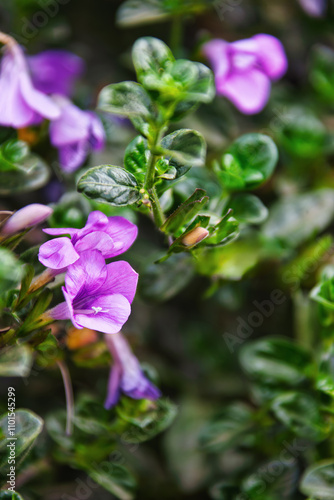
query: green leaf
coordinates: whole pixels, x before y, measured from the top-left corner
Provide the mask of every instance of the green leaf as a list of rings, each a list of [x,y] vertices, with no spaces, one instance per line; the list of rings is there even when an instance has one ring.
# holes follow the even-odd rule
[[[270,339],[263,339],[247,343],[240,351],[240,361],[243,368],[250,376],[269,384],[278,384],[282,383],[287,385],[294,386],[305,380],[307,374],[310,369],[311,357],[309,352],[287,339],[281,338],[272,338]],[[266,300],[258,303],[257,308],[263,316],[269,317],[275,310],[275,304],[270,300]]]
[[[25,377],[29,375],[33,362],[32,351],[25,345],[17,345],[4,348],[0,353],[0,376],[7,377],[18,376]]]
[[[5,439],[0,442],[0,468],[4,468],[8,467],[8,452],[9,450],[7,446],[11,437],[16,437],[15,444],[15,452],[16,460],[18,460],[23,453],[32,445],[34,441],[41,432],[43,427],[43,420],[36,414],[29,410],[17,409],[15,412],[15,436],[10,436],[8,428],[8,415],[7,413],[2,416],[0,420],[0,428],[5,436],[10,439]]]
[[[234,142],[222,157],[221,164],[215,163],[215,170],[218,177],[226,189],[231,191],[256,188],[268,180],[273,173],[278,160],[278,153],[277,148],[271,138],[262,134],[252,133],[243,135]]]
[[[320,120],[307,109],[299,108],[290,108],[290,109],[280,117],[279,124],[277,128],[277,137],[283,147],[290,155],[304,159],[305,161],[322,156],[326,138],[326,129]]]
[[[174,234],[181,230],[192,219],[201,211],[208,201],[210,199],[205,195],[205,191],[201,189],[196,189],[194,193],[184,202],[178,207],[178,209],[169,216],[161,227],[161,230],[167,234]]]
[[[96,467],[88,466],[84,469],[91,478],[98,484],[121,500],[133,500],[135,497],[136,481],[130,472],[124,467],[106,460]]]
[[[132,56],[138,80],[146,89],[156,89],[167,84],[161,80],[164,73],[171,65],[175,60],[171,51],[165,43],[158,39],[153,37],[142,37],[137,40],[133,46],[132,52]]]
[[[98,100],[98,108],[102,111],[119,114],[129,117],[136,116],[140,116],[144,118],[148,118],[151,116],[152,108],[152,103],[149,96],[140,84],[130,81],[126,81],[120,83],[108,85],[101,90]]]
[[[221,481],[215,484],[210,490],[210,497],[214,500],[236,500],[239,496],[240,500],[243,498],[239,495],[240,491],[239,487],[226,481]]]
[[[83,193],[88,197],[100,202],[106,202],[116,206],[125,206],[135,203],[140,200],[141,196],[139,192],[139,187],[134,176],[123,168],[109,165],[102,165],[88,170],[79,180],[77,187],[78,191]]]
[[[167,261],[156,264],[149,265],[141,274],[141,279],[139,282],[139,290],[142,297],[153,301],[165,301],[176,295],[178,293],[186,286],[194,275],[194,271],[190,256],[187,254],[174,254]]]
[[[16,492],[5,491],[1,491],[0,494],[0,500],[24,500],[22,496]]]
[[[6,195],[34,190],[39,188],[46,184],[49,178],[50,174],[48,167],[38,156],[30,153],[28,146],[24,142],[11,139],[0,146],[0,195]]]
[[[215,95],[215,89],[212,71],[208,67],[203,64],[186,60],[180,60],[175,61],[171,68],[171,75],[175,83],[175,85],[182,89],[180,97],[182,100],[189,101],[192,103],[196,103],[200,102],[207,103],[211,102]]]
[[[158,0],[126,0],[118,9],[116,17],[116,23],[123,28],[136,26],[164,21],[170,17],[170,14],[162,8],[161,2]]]
[[[321,45],[313,46],[310,74],[310,79],[313,86],[320,95],[330,102],[333,102],[334,96],[334,51],[329,47]]]
[[[147,167],[148,162],[150,154],[148,147],[147,140],[140,136],[138,136],[130,142],[125,151],[124,161],[124,165],[125,169],[132,173],[139,180],[143,181]]]
[[[235,403],[235,404],[228,406],[210,421],[203,429],[200,436],[200,443],[207,451],[214,452],[222,452],[237,445],[239,443],[245,441],[245,438],[250,431],[254,424],[252,412],[247,406],[242,403]]]
[[[193,221],[174,241],[171,245],[168,250],[168,254],[182,252],[191,250],[200,243],[207,238],[208,232],[202,231],[193,238],[189,241],[185,242],[185,238],[197,228],[207,229],[210,221],[210,216],[197,215]]]
[[[20,281],[23,273],[22,265],[15,257],[13,253],[9,250],[4,248],[0,248],[0,295],[15,287]]]
[[[257,196],[246,193],[234,195],[229,203],[229,207],[233,210],[233,214],[236,219],[240,222],[252,224],[258,224],[263,222],[268,216],[268,210],[262,202]]]
[[[315,191],[303,194],[294,195],[286,197],[279,201],[271,208],[269,217],[263,227],[263,233],[269,239],[276,238],[294,248],[308,240],[325,229],[334,218],[334,190],[330,189],[320,189]]]
[[[139,443],[147,441],[160,433],[170,426],[174,420],[177,414],[177,407],[173,403],[166,399],[160,398],[154,404],[141,401],[137,402],[123,399],[121,404],[116,409],[124,428],[123,439],[126,443]],[[143,403],[147,408],[142,412]]]
[[[308,496],[318,500],[333,500],[334,482],[334,460],[325,460],[315,464],[308,468],[306,470],[301,480],[300,489],[301,492]]]
[[[168,161],[167,166],[175,168],[175,178],[178,178],[185,174],[192,166],[204,166],[206,155],[206,144],[202,135],[198,132],[194,130],[184,129],[180,129],[164,137],[161,142],[161,146],[164,150],[164,155]]]
[[[209,229],[210,235],[205,241],[205,245],[218,245],[222,246],[227,244],[231,242],[237,238],[239,234],[239,223],[235,218],[231,216],[232,211],[230,208],[227,212],[217,224]]]
[[[277,419],[289,428],[298,436],[317,442],[324,440],[327,436],[330,430],[328,425],[323,418],[319,410],[319,406],[316,400],[311,396],[305,393],[291,392],[287,392],[278,396],[272,403],[271,408]]]

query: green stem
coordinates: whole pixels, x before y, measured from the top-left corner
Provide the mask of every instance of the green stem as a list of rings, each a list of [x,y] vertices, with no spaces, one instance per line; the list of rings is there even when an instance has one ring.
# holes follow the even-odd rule
[[[172,51],[175,56],[180,56],[180,52],[182,39],[182,30],[183,26],[182,21],[182,17],[180,16],[174,16],[172,20],[170,38],[170,47]]]
[[[144,187],[147,191],[149,195],[152,206],[152,210],[154,218],[156,225],[160,228],[163,223],[165,219],[163,212],[161,208],[158,196],[156,191],[155,184],[155,167],[158,156],[154,154],[156,149],[160,141],[161,137],[163,133],[164,126],[157,128],[157,129],[152,141],[149,145],[150,149],[150,156],[145,177]]]

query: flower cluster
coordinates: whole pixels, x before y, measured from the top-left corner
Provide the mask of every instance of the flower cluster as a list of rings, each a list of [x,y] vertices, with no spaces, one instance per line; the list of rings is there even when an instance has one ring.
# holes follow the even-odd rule
[[[214,71],[217,93],[226,97],[244,114],[252,114],[260,112],[266,104],[269,98],[271,85],[271,81],[281,78],[287,70],[287,60],[283,46],[277,38],[266,34],[258,34],[251,38],[230,43],[220,39],[214,39],[206,43],[203,48],[204,53],[211,63]]]
[[[66,234],[70,237],[63,236],[49,241],[40,246],[39,260],[55,274],[66,272],[65,285],[62,289],[65,300],[49,311],[48,315],[57,320],[70,319],[77,329],[87,328],[109,334],[115,334],[119,332],[130,315],[132,302],[136,291],[138,275],[126,261],[119,261],[106,264],[105,259],[117,256],[126,251],[137,237],[137,226],[120,216],[109,217],[98,211],[90,212],[85,228],[80,229],[66,228],[44,229],[47,234],[58,236]],[[161,394],[146,378],[141,371],[138,361],[128,348],[125,340],[118,333],[117,340],[109,340],[106,334],[107,344],[113,355],[114,359],[106,406],[109,408],[117,402],[120,390],[134,398],[156,399]]]
[[[69,172],[74,171],[82,165],[91,150],[99,150],[103,148],[105,140],[105,134],[101,121],[95,113],[81,110],[70,101],[68,97],[71,92],[75,79],[83,73],[83,62],[79,57],[66,51],[56,50],[51,50],[29,57],[25,57],[23,50],[11,37],[0,33],[0,42],[5,44],[4,54],[0,65],[0,125],[18,129],[33,125],[38,125],[45,119],[50,120],[50,136],[51,144],[58,149],[60,165],[65,170]]]

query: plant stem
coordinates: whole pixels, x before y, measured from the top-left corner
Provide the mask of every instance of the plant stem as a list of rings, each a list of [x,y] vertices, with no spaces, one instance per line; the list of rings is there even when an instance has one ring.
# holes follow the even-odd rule
[[[170,47],[172,51],[175,56],[179,56],[180,55],[180,51],[182,39],[182,17],[180,16],[174,16],[172,20],[170,38]]]
[[[149,145],[150,149],[150,156],[145,177],[144,187],[147,191],[149,195],[152,206],[152,210],[154,218],[156,225],[160,228],[163,223],[165,218],[162,210],[160,204],[159,200],[154,183],[155,181],[155,167],[158,156],[155,154],[155,150],[160,141],[160,139],[164,129],[163,125],[162,127],[157,127],[157,128],[152,141]]]
[[[67,367],[63,361],[57,361],[58,366],[60,370],[63,381],[65,391],[66,403],[67,414],[66,425],[66,435],[70,436],[72,434],[73,428],[74,407],[73,392],[70,375]]]

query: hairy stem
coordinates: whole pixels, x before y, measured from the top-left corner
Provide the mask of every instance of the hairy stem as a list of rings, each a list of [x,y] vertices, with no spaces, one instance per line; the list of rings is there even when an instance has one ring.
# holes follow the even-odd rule
[[[57,361],[58,366],[60,370],[63,381],[65,391],[67,416],[66,421],[66,435],[71,436],[73,429],[74,407],[73,391],[71,380],[69,372],[67,367],[63,361]]]
[[[150,156],[145,177],[144,187],[147,191],[149,195],[152,206],[152,210],[155,222],[159,228],[163,223],[165,218],[162,210],[160,204],[157,194],[155,186],[155,167],[158,157],[155,153],[156,148],[160,141],[164,128],[165,127],[159,127],[154,135],[153,139],[149,145],[150,149]]]

